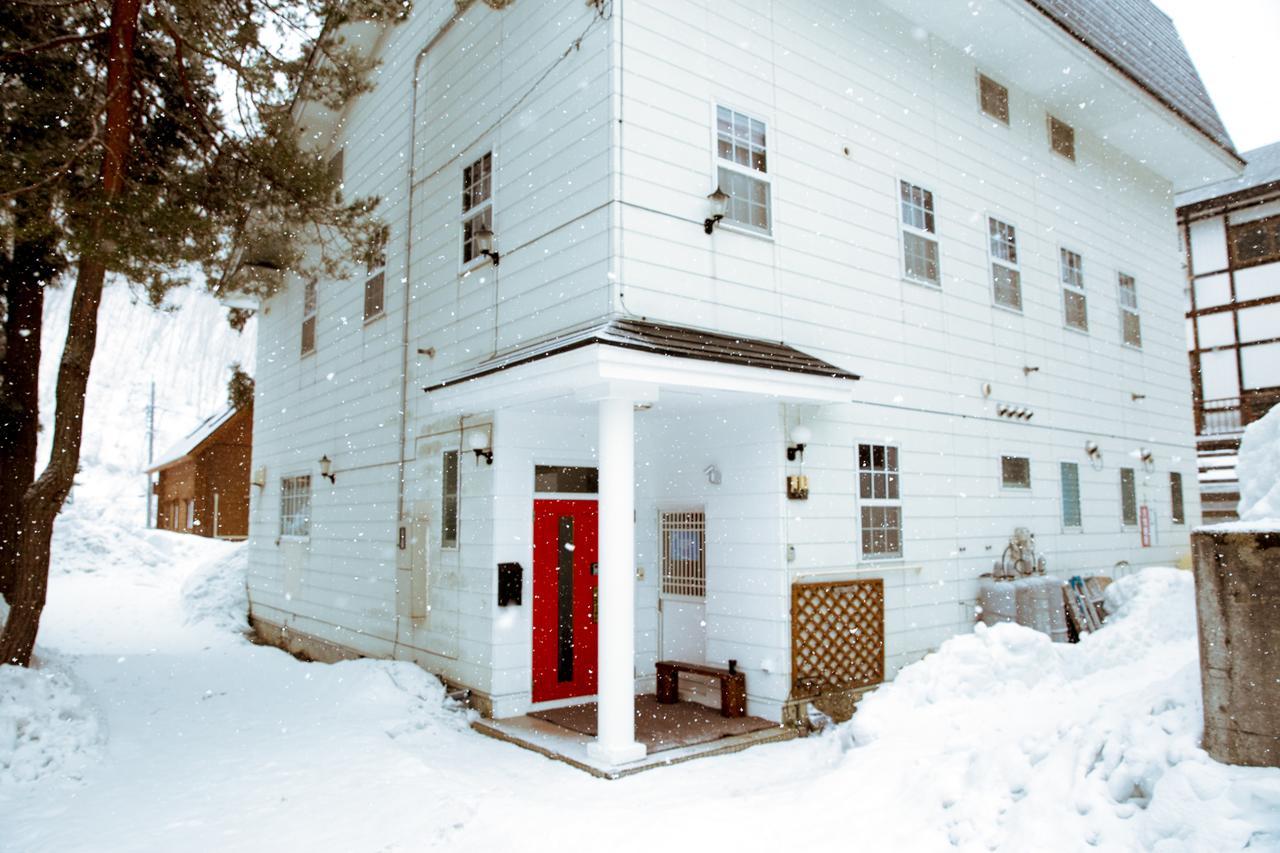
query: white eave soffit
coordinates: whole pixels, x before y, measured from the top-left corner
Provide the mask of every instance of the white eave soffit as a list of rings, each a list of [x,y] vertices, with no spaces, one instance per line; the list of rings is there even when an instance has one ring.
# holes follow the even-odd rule
[[[1145,167],[1171,181],[1175,192],[1234,176],[1242,167],[1224,150],[1087,47],[1073,39],[1021,0],[982,0],[976,3],[942,2],[935,0],[880,0],[886,6],[972,59],[977,68],[1014,88],[1027,92],[1057,117],[1100,138]],[[1023,119],[1043,121],[1042,115]]]

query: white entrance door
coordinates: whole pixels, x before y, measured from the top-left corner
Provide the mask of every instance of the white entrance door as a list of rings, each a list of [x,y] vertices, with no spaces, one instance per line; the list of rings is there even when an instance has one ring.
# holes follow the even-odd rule
[[[702,509],[661,511],[659,521],[659,532],[661,560],[660,615],[660,659],[700,663],[706,662],[706,582],[705,515]],[[714,682],[683,674],[680,679],[680,698],[718,705],[718,694]]]

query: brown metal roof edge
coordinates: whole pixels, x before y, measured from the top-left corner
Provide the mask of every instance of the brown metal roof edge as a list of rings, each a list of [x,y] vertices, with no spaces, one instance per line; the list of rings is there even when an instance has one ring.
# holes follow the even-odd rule
[[[1150,95],[1181,119],[1185,123],[1241,165],[1246,165],[1246,162],[1232,146],[1225,145],[1197,121],[1144,81],[1123,66],[1115,59],[1090,43],[1079,33],[1070,27],[1068,23],[1058,18],[1038,0],[1025,1],[1076,41],[1085,47]]]
[[[1187,204],[1176,208],[1176,212],[1180,220],[1188,221],[1193,218],[1203,218],[1199,215],[1209,212],[1216,214],[1248,205],[1263,203],[1269,199],[1265,198],[1274,193],[1280,193],[1280,177],[1267,182]]]
[[[774,367],[717,357],[707,353],[666,351],[657,345],[623,339],[604,337],[616,321],[611,321],[590,330],[581,338],[566,338],[563,342],[548,349],[532,351],[468,374],[424,387],[424,392],[428,393],[501,372],[514,367],[536,362],[549,357],[566,353],[591,345],[613,346],[617,348],[718,363],[735,364],[769,370],[857,381],[861,379],[860,375],[845,371],[811,355],[812,360],[830,369],[803,367]],[[658,329],[684,330],[684,327],[670,326],[647,320],[628,320],[628,322],[648,324]],[[735,339],[722,333],[708,332],[688,328],[687,331],[715,336],[724,339]],[[774,346],[773,342],[751,338],[737,338],[739,340]],[[802,355],[801,351],[780,342],[775,346],[782,346]]]

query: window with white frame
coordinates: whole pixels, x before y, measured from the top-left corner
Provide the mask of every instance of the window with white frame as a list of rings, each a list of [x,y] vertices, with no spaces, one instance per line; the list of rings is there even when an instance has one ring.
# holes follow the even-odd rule
[[[1030,459],[1026,457],[1008,456],[1001,456],[1001,483],[1003,488],[1031,489]]]
[[[682,596],[704,598],[706,593],[705,528],[705,513],[701,510],[691,511],[664,511],[660,513],[660,523],[662,555],[662,593],[666,596]]]
[[[1128,526],[1136,525],[1138,520],[1135,471],[1131,468],[1120,468],[1122,524]]]
[[[483,249],[476,235],[483,230],[492,233],[493,224],[492,213],[492,151],[487,153],[463,168],[462,207],[462,262],[464,266],[479,262],[484,258]]]
[[[1141,328],[1136,291],[1136,283],[1134,277],[1123,273],[1118,273],[1119,302],[1121,315],[1122,339],[1124,344],[1137,348],[1141,348]]]
[[[310,534],[311,490],[311,479],[309,475],[282,478],[281,484],[280,535],[306,537]]]
[[[456,548],[458,544],[459,500],[459,450],[444,451],[442,458],[442,499],[441,522],[441,546],[445,548]]]
[[[927,284],[940,285],[940,268],[933,192],[903,180],[900,181],[899,206],[902,228],[904,275],[909,279]]]
[[[386,247],[389,235],[388,229],[384,226],[378,229],[366,251],[366,277],[364,291],[364,321],[367,323],[382,316],[384,311],[385,270],[387,259]]]
[[[983,113],[1005,124],[1009,124],[1009,105],[1007,88],[983,74],[978,73],[980,106]]]
[[[304,287],[303,313],[301,329],[300,355],[305,356],[314,352],[316,347],[317,284],[315,279],[310,279],[305,282]]]
[[[1060,248],[1060,277],[1063,288],[1064,321],[1067,327],[1083,331],[1088,330],[1087,311],[1087,304],[1084,286],[1083,262],[1081,255],[1066,248]]]
[[[1011,309],[1021,311],[1022,307],[1019,264],[1016,228],[1010,224],[989,216],[989,253],[992,271],[993,289],[993,297],[996,304]]]
[[[1061,462],[1060,467],[1061,496],[1062,510],[1062,524],[1065,529],[1077,529],[1082,527],[1082,520],[1079,475],[1079,467],[1077,463]]]
[[[767,145],[766,126],[763,121],[723,106],[717,106],[716,129],[717,163],[717,177],[719,189],[729,197],[724,219],[749,229],[767,234],[771,231],[771,187],[767,164]]]
[[[1170,472],[1171,505],[1171,520],[1173,524],[1184,525],[1186,520],[1183,494],[1182,475],[1178,472]]]
[[[858,479],[861,538],[861,554],[863,558],[902,557],[902,512],[900,491],[899,450],[897,446],[878,444],[858,444]]]

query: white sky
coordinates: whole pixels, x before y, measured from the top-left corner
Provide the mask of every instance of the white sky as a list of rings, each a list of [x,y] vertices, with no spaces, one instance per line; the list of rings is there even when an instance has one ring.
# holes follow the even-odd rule
[[[1280,140],[1280,96],[1276,82],[1280,77],[1280,0],[1154,0],[1155,4],[1172,18],[1238,150],[1243,152]]]

